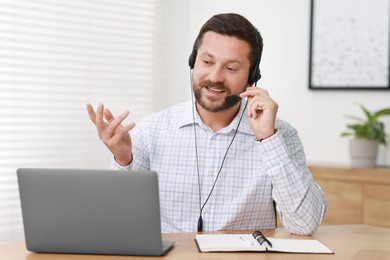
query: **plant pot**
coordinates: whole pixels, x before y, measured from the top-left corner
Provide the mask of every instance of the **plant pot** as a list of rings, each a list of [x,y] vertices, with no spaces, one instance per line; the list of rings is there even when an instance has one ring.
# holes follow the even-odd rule
[[[351,167],[356,168],[369,168],[376,167],[377,163],[378,150],[379,146],[379,142],[374,140],[364,139],[354,139],[350,141],[349,145],[350,143],[349,150],[350,148]]]

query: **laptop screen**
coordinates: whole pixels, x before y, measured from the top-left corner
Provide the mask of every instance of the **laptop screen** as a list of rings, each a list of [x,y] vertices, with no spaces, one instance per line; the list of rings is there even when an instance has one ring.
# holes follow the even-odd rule
[[[24,168],[17,171],[25,235],[27,249],[34,252],[97,254],[142,255],[160,255],[164,253],[162,247],[158,184],[158,178],[156,173],[151,171],[126,171],[67,169],[31,169]]]

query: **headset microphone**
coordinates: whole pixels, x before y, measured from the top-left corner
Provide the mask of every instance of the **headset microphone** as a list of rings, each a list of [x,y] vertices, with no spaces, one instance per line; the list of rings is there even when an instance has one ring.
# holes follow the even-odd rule
[[[231,96],[226,96],[225,98],[225,102],[228,106],[232,106],[239,102],[241,99],[242,98],[236,95],[229,95]]]

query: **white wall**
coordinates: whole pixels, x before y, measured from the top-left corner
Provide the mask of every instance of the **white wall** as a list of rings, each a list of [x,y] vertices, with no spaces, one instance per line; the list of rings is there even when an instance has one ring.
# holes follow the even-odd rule
[[[264,40],[264,50],[261,65],[262,78],[258,85],[267,89],[280,106],[278,117],[288,121],[296,127],[304,144],[309,164],[349,165],[348,146],[348,138],[340,138],[340,133],[345,130],[345,125],[348,121],[344,116],[348,114],[362,115],[356,103],[361,103],[371,110],[390,106],[390,91],[349,91],[331,90],[314,91],[308,89],[310,9],[310,0],[304,0],[297,1],[283,0],[272,1],[268,0],[195,0],[187,1],[185,5],[179,0],[169,0],[171,10],[180,10],[179,12],[172,11],[171,16],[175,22],[170,23],[168,43],[173,44],[174,48],[170,48],[172,59],[165,71],[170,71],[165,87],[169,89],[170,97],[162,101],[163,106],[183,101],[190,97],[189,75],[187,61],[195,38],[202,24],[214,14],[225,12],[235,12],[244,15],[260,30]],[[380,149],[379,164],[390,165],[390,147]],[[386,132],[390,133],[390,117],[384,119],[387,128]]]

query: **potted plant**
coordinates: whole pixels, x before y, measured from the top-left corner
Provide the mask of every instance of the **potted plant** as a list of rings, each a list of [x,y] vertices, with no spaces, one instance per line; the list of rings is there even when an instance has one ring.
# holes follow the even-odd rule
[[[373,112],[368,111],[361,103],[360,106],[366,118],[362,118],[354,116],[346,116],[349,118],[358,122],[347,124],[348,131],[343,132],[341,136],[353,136],[354,138],[350,140],[350,147],[349,147],[351,159],[351,167],[375,167],[376,165],[379,144],[387,145],[385,129],[385,125],[378,119],[383,116],[390,115],[390,108],[386,108]]]

